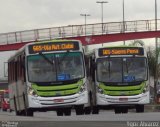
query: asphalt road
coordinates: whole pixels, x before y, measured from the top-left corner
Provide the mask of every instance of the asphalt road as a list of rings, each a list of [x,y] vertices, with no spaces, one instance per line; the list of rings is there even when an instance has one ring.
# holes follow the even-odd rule
[[[12,113],[6,112],[2,112],[1,110],[0,115],[0,121],[2,121],[0,125],[0,126],[5,127],[52,127],[99,127],[149,127],[160,127],[160,112],[150,112],[140,113],[130,112],[127,114],[114,114],[114,112],[112,111],[101,111],[99,115],[83,115],[77,116],[73,111],[71,116],[56,116],[56,113],[54,112],[38,112],[34,113],[34,117],[29,117],[15,116],[15,114],[13,111]]]

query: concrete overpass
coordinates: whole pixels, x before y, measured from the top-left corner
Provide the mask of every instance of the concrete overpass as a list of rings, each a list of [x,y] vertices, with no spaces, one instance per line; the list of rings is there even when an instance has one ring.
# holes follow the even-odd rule
[[[87,45],[104,43],[128,40],[141,39],[149,38],[160,37],[160,21],[158,18],[157,23],[157,32],[155,29],[155,20],[143,20],[129,21],[125,21],[124,26],[123,28],[123,22],[111,22],[103,23],[103,30],[102,28],[102,24],[100,23],[91,24],[73,25],[64,26],[47,28],[30,30],[13,32],[7,33],[1,33],[0,36],[0,51],[7,51],[16,50],[18,49],[27,43],[38,41],[46,40],[59,39],[77,39],[82,41],[83,45]],[[124,30],[122,29],[125,28]]]

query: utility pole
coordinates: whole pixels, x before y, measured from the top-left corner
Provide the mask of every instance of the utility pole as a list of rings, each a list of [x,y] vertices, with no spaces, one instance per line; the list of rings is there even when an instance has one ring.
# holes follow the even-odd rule
[[[101,12],[102,16],[101,17],[102,29],[102,35],[104,31],[103,30],[103,4],[105,3],[109,3],[106,1],[98,1],[95,3],[100,3],[101,5]]]
[[[125,20],[124,7],[124,0],[123,0],[122,4],[123,10],[123,33],[125,33]],[[124,46],[125,44],[125,39],[124,41]]]
[[[86,35],[86,17],[91,15],[87,14],[80,14],[80,16],[84,16],[85,18],[85,37]]]
[[[154,93],[154,98],[156,101],[157,103],[157,90],[158,76],[158,39],[156,36],[155,41],[155,45],[156,55],[155,53],[156,57],[156,63],[155,70],[156,72],[155,73],[154,86],[154,91],[155,95]],[[157,31],[157,0],[155,0],[155,31]]]

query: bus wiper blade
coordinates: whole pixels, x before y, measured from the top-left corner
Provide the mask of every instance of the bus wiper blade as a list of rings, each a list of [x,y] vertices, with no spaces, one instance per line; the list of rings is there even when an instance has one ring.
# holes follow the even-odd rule
[[[126,60],[126,67],[127,75],[129,71],[128,68],[128,62]]]
[[[49,60],[44,54],[40,52],[39,55],[43,57],[46,61],[52,65],[53,65],[52,61]]]
[[[108,67],[109,75],[109,79],[110,77],[111,74],[109,73],[111,73],[110,66],[110,58],[109,61]]]

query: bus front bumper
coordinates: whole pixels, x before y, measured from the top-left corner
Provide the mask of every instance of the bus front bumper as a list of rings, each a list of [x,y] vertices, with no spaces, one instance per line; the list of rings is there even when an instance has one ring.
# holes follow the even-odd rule
[[[85,92],[75,94],[73,95],[66,96],[56,97],[39,97],[39,96],[37,97],[29,95],[28,97],[29,103],[29,108],[40,108],[51,107],[55,107],[70,106],[70,107],[76,105],[80,105],[89,103],[88,102],[88,93],[87,91],[83,91]]]
[[[138,94],[140,95],[128,96],[111,96],[97,93],[97,105],[109,105],[124,104],[146,104],[150,103],[149,96],[150,95],[149,92],[145,92],[147,93]]]

